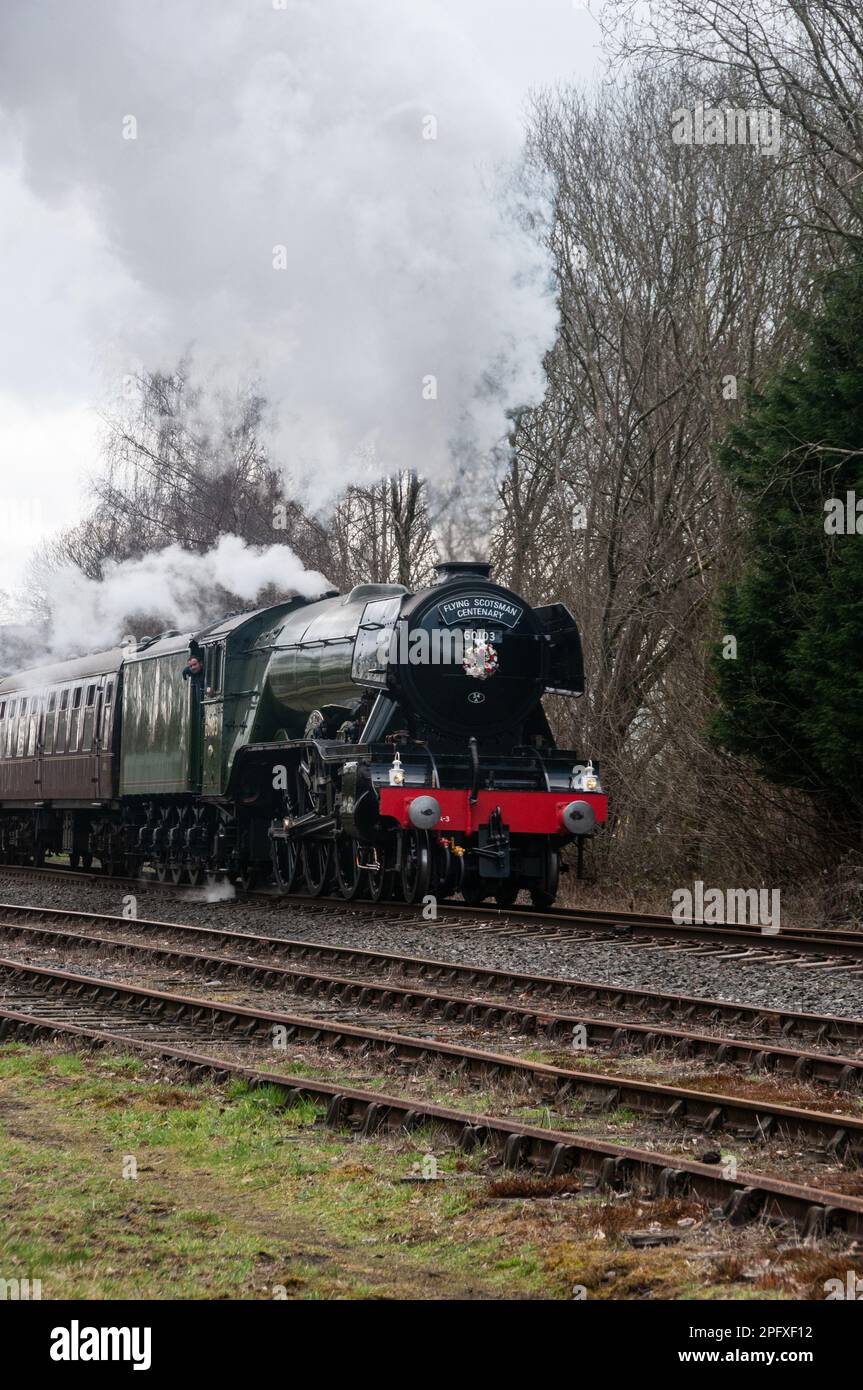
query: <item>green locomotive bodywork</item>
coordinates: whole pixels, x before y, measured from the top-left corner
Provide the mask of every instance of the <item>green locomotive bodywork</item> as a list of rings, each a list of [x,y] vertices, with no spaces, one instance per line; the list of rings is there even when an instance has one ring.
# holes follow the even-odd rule
[[[363,692],[351,679],[354,642],[366,604],[374,599],[405,594],[404,586],[364,584],[345,595],[334,595],[312,603],[299,598],[271,607],[230,617],[197,634],[170,634],[128,652],[123,667],[122,737],[118,792],[120,797],[157,797],[195,794],[215,799],[228,796],[237,755],[248,743],[263,744],[302,738],[310,715],[317,709],[355,710]],[[205,670],[204,693],[200,698],[182,674],[193,638],[202,650]]]
[[[359,704],[363,691],[351,677],[356,637],[367,604],[380,599],[401,597],[409,592],[398,584],[361,584],[347,594],[310,604],[291,614],[275,629],[272,656],[266,678],[269,695],[289,738],[303,738],[307,718],[316,710],[336,710],[350,715]]]

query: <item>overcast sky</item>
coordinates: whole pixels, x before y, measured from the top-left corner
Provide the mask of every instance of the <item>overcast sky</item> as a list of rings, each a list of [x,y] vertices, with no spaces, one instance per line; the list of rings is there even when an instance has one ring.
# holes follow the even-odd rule
[[[243,69],[266,65],[273,47],[290,56],[292,24],[303,29],[300,51],[314,92],[326,91],[326,64],[333,62],[334,87],[349,108],[355,93],[338,36],[318,47],[321,11],[332,16],[334,30],[345,3],[361,16],[379,0],[313,0],[319,11],[312,26],[293,12],[307,8],[307,0],[147,0],[39,0],[5,0],[0,10],[0,512],[0,589],[16,589],[32,548],[42,536],[77,519],[86,503],[86,476],[98,466],[99,412],[128,366],[182,342],[187,314],[190,334],[215,337],[222,303],[227,324],[251,302],[249,294],[231,302],[232,253],[241,279],[242,239],[213,234],[205,170],[225,179],[260,160],[261,131],[304,119],[302,110],[279,100],[277,75],[251,89],[239,76]],[[416,59],[418,109],[438,107],[445,128],[448,101],[457,90],[459,157],[482,162],[516,152],[521,106],[530,87],[589,78],[598,72],[597,25],[586,5],[558,0],[398,0],[417,19],[412,31],[393,35],[391,55],[378,27],[372,53],[358,54],[357,90],[386,92],[390,79],[399,105],[411,100],[411,67]],[[142,200],[119,130],[128,112],[141,113],[150,147]],[[192,270],[165,265],[164,228],[175,223],[202,251]],[[195,125],[194,157],[204,171],[200,198],[188,194],[188,163],[176,183],[179,150],[189,160],[189,124]],[[220,193],[237,211],[258,192],[241,178]],[[348,170],[334,162],[332,200],[366,156],[361,143]],[[526,304],[520,312],[540,345],[550,323]],[[185,294],[185,280],[219,279],[218,295]],[[279,129],[282,168],[291,165],[290,130]],[[216,344],[223,363],[230,355],[234,331]],[[278,207],[279,168],[267,174]],[[295,350],[302,355],[305,327],[299,318]],[[378,64],[378,87],[366,83],[367,69]],[[200,203],[203,226],[189,226]],[[433,32],[428,45],[421,36],[427,21]],[[160,139],[158,158],[153,155],[153,129]],[[208,263],[211,232],[217,249]],[[476,77],[464,91],[464,72]],[[347,31],[342,47],[357,43]]]

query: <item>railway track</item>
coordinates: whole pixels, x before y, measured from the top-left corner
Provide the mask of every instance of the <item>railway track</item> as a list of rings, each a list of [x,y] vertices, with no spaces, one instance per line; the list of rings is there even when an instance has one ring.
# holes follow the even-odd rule
[[[551,1176],[574,1172],[581,1176],[583,1194],[634,1190],[646,1197],[694,1196],[719,1205],[714,1214],[737,1226],[754,1220],[780,1221],[802,1239],[811,1240],[840,1232],[853,1239],[863,1238],[863,1199],[741,1170],[732,1177],[716,1166],[661,1154],[651,1150],[606,1143],[572,1133],[454,1109],[411,1098],[355,1088],[316,1079],[292,1078],[260,1068],[246,1067],[215,1056],[56,1019],[15,1012],[4,1005],[0,1007],[0,1029],[5,1037],[25,1041],[56,1040],[129,1050],[183,1068],[191,1081],[241,1079],[252,1087],[267,1086],[283,1094],[286,1107],[304,1098],[325,1105],[328,1125],[349,1126],[365,1137],[429,1127],[467,1150],[484,1148],[506,1167]]]
[[[407,1070],[421,1064],[447,1075],[494,1085],[515,1083],[555,1109],[577,1102],[600,1112],[624,1107],[666,1125],[681,1126],[710,1135],[724,1134],[756,1144],[777,1136],[817,1145],[827,1161],[857,1162],[863,1151],[863,1117],[825,1112],[758,1099],[561,1066],[386,1029],[360,1027],[337,1020],[155,989],[148,986],[0,957],[0,982],[7,1007],[45,1017],[46,999],[53,1020],[68,1019],[104,1030],[108,1024],[132,1040],[143,1040],[152,1026],[169,1030],[171,1042],[203,1035],[229,1042],[255,1043],[265,1047],[310,1044],[344,1055],[379,1058],[389,1066]]]
[[[414,1069],[420,1063],[482,1083],[521,1082],[558,1107],[575,1101],[598,1111],[621,1105],[666,1124],[714,1136],[725,1132],[753,1143],[781,1135],[817,1145],[827,1162],[855,1162],[863,1149],[863,1118],[552,1065],[402,1033],[179,993],[1,958],[0,1039],[62,1037],[138,1050],[172,1060],[197,1076],[240,1076],[254,1084],[271,1084],[327,1105],[330,1122],[350,1122],[366,1133],[434,1122],[460,1144],[484,1143],[505,1163],[554,1173],[577,1168],[596,1189],[633,1185],[648,1193],[690,1192],[721,1203],[723,1215],[736,1222],[763,1216],[780,1217],[811,1236],[837,1229],[863,1235],[863,1198],[749,1173],[731,1179],[710,1165],[574,1134],[569,1128],[551,1130],[327,1081],[293,1077],[199,1051],[202,1037],[232,1047],[272,1046],[273,1027],[283,1030],[286,1044],[314,1043],[340,1054],[380,1057],[397,1070]],[[666,1048],[678,1055],[762,1068],[840,1088],[857,1087],[863,1066],[861,1058],[784,1045],[792,1034],[830,1047],[863,1042],[863,1021],[784,1012],[463,965],[415,957],[150,920],[0,904],[0,933],[27,946],[122,951],[134,959],[167,962],[268,990],[287,987],[313,1001],[390,1009],[409,1015],[506,1028],[554,1042],[569,1036],[575,1023],[585,1027],[588,1046],[632,1050]],[[635,1011],[653,1008],[665,1021],[638,1023],[550,1010],[548,1005],[590,1002]],[[731,1018],[758,1031],[758,1037],[727,1038],[667,1026],[668,1016],[726,1024]],[[400,976],[402,982],[338,975],[322,966],[335,965]]]
[[[676,923],[668,916],[586,908],[538,909],[526,906],[500,907],[487,903],[475,906],[447,900],[439,904],[435,930],[451,926],[465,927],[494,936],[526,936],[557,940],[614,942],[620,946],[685,950],[693,954],[716,954],[717,958],[793,964],[812,969],[825,968],[863,975],[863,933],[851,929],[782,927],[779,932],[741,924]],[[244,902],[296,904],[311,912],[347,911],[380,920],[404,917],[415,924],[421,909],[396,902],[369,903],[361,899],[293,894],[257,890],[241,896]],[[38,882],[50,878],[118,887],[130,892],[170,892],[186,894],[205,891],[148,878],[119,878],[86,871],[0,864],[0,873],[11,873],[25,882]]]
[[[863,1057],[786,1045],[794,1029],[802,1029],[824,1047],[837,1046],[832,1030],[849,1025],[852,1041],[863,1044],[863,1020],[842,1020],[828,1016],[784,1014],[675,996],[655,996],[646,991],[622,991],[573,981],[448,965],[444,962],[149,921],[43,909],[26,909],[0,904],[0,938],[33,947],[120,952],[124,956],[194,970],[216,980],[234,978],[256,987],[287,990],[305,999],[361,1010],[386,1009],[427,1020],[453,1021],[483,1028],[499,1026],[551,1044],[571,1045],[576,1030],[580,1031],[580,1048],[587,1053],[667,1053],[674,1057],[780,1075],[844,1091],[863,1088]],[[630,996],[628,1004],[689,1017],[697,1011],[715,1025],[724,1015],[753,1029],[753,1037],[740,1037],[675,1028],[661,1021],[635,1022],[619,1017],[622,993]],[[616,1018],[550,1009],[553,997],[571,1004],[582,998],[595,1003],[604,994]],[[346,965],[355,972],[350,977],[322,969],[323,961]],[[462,985],[465,994],[441,987],[447,982]],[[298,957],[305,965],[289,963]]]

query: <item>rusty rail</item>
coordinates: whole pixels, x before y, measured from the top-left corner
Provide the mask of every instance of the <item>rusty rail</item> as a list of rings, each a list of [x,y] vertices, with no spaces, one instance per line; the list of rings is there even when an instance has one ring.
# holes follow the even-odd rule
[[[299,1040],[327,1047],[381,1055],[394,1064],[424,1061],[445,1068],[449,1074],[470,1074],[486,1082],[505,1078],[529,1083],[543,1099],[559,1105],[575,1097],[603,1110],[626,1106],[666,1123],[684,1124],[708,1134],[729,1132],[754,1143],[777,1133],[813,1139],[822,1145],[827,1159],[855,1161],[863,1151],[863,1120],[844,1113],[830,1113],[718,1093],[572,1069],[386,1030],[361,1028],[335,1021],[225,1003],[27,963],[0,957],[0,977],[19,992],[28,988],[75,1006],[98,999],[108,1003],[113,1011],[133,1010],[147,1021],[176,1025],[181,1022],[228,1037],[263,1042],[277,1026],[285,1043]]]
[[[432,1126],[466,1150],[484,1147],[509,1169],[527,1169],[551,1175],[573,1172],[583,1175],[585,1192],[636,1190],[649,1197],[692,1196],[723,1205],[715,1212],[736,1226],[758,1219],[788,1223],[800,1238],[808,1239],[842,1231],[850,1238],[863,1238],[863,1199],[739,1170],[733,1178],[717,1167],[638,1148],[609,1144],[564,1131],[533,1127],[501,1118],[450,1109],[415,1099],[344,1087],[336,1083],[285,1076],[228,1062],[221,1058],[40,1017],[18,1013],[0,1004],[0,1035],[30,1041],[67,1038],[96,1047],[118,1047],[169,1062],[186,1069],[192,1082],[241,1079],[252,1087],[269,1086],[283,1093],[286,1107],[304,1098],[327,1106],[327,1123],[334,1126],[351,1125],[367,1137],[387,1133],[409,1133],[421,1126]]]

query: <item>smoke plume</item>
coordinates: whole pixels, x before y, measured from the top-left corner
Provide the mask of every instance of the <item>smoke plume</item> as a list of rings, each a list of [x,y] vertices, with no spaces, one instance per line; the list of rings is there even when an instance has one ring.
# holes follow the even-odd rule
[[[331,587],[321,573],[306,571],[301,562],[286,545],[252,548],[236,536],[226,535],[209,552],[190,552],[175,544],[137,559],[105,565],[103,580],[88,579],[75,566],[64,566],[49,576],[46,598],[51,623],[43,638],[40,660],[55,659],[92,650],[108,649],[120,643],[137,614],[157,615],[163,624],[184,631],[194,631],[224,614],[228,594],[250,606],[268,588],[316,599]]]
[[[117,364],[116,379],[133,367],[169,370],[188,349],[208,383],[254,375],[276,410],[275,453],[287,471],[308,481],[310,501],[322,504],[347,482],[407,465],[445,481],[461,458],[486,453],[506,434],[508,410],[537,401],[543,390],[542,357],[553,341],[556,317],[548,259],[523,215],[512,169],[522,138],[512,100],[456,25],[457,11],[428,0],[141,0],[39,0],[6,0],[0,19],[0,107],[9,119],[0,157],[18,160],[36,197],[90,217],[128,291],[121,296],[93,290],[91,310],[93,357]],[[542,209],[545,192],[533,192],[530,206]]]

